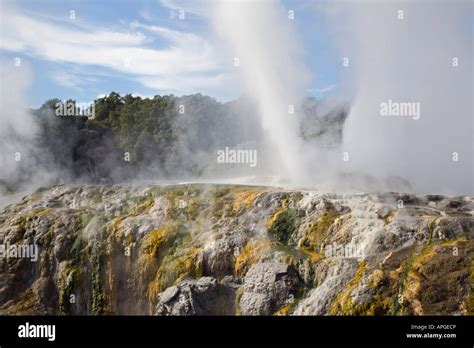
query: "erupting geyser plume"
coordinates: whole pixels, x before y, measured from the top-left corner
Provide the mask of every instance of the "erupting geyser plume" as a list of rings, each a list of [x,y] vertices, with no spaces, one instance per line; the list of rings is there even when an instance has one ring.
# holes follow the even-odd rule
[[[291,110],[297,107],[304,93],[304,87],[309,77],[309,73],[300,61],[301,49],[298,43],[298,36],[293,28],[287,12],[277,3],[261,2],[218,2],[214,11],[214,24],[217,32],[229,45],[230,51],[235,55],[234,62],[239,70],[247,93],[255,97],[259,107],[259,113],[263,127],[267,132],[270,144],[275,155],[273,161],[276,165],[274,169],[279,175],[287,178],[294,184],[303,182],[307,173],[304,162],[301,160],[302,142],[298,134],[299,128],[297,119]]]

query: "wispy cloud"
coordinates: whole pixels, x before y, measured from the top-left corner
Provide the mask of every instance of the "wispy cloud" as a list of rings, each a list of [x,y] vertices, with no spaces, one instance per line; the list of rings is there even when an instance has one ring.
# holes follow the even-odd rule
[[[137,21],[116,30],[89,25],[80,26],[39,16],[33,17],[12,6],[2,5],[2,21],[1,25],[2,37],[0,48],[12,52],[19,52],[40,59],[61,63],[71,63],[80,66],[95,66],[113,70],[137,81],[150,88],[170,89],[175,91],[190,92],[204,85],[213,85],[221,78],[220,65],[217,58],[216,50],[210,42],[196,34],[162,27],[145,25]],[[73,87],[74,83],[71,74],[64,72],[53,77],[60,85]],[[184,74],[194,76],[188,79],[176,77]],[[156,43],[160,44],[161,48],[156,48]]]
[[[195,0],[191,1],[187,0],[161,0],[161,3],[163,6],[176,11],[184,10],[186,13],[200,16],[201,17],[206,17],[210,15],[211,8],[209,5],[213,2],[208,0]]]
[[[52,80],[61,86],[78,90],[82,90],[88,84],[96,82],[98,78],[84,74],[68,71],[62,70],[58,70],[52,74]]]

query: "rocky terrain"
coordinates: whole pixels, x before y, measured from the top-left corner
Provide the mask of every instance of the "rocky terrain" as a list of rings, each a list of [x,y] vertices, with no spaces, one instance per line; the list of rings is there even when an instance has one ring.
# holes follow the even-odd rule
[[[340,195],[252,186],[190,184],[170,186],[84,186],[60,185],[42,189],[0,210],[0,244],[7,250],[20,250],[18,246],[38,246],[37,260],[9,252],[0,257],[0,314],[23,314],[102,315],[115,314],[179,315],[466,315],[474,313],[473,277],[474,197],[451,197],[389,193]]]

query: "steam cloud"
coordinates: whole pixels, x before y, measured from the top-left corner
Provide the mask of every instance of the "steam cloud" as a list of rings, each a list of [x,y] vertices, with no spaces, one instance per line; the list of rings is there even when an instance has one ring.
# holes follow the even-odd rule
[[[327,188],[356,186],[358,190],[394,190],[393,184],[407,180],[414,192],[436,192],[450,194],[466,194],[474,192],[474,170],[472,88],[472,5],[469,1],[411,2],[385,2],[381,3],[357,2],[316,3],[317,14],[326,16],[329,31],[341,58],[348,57],[349,63],[342,75],[341,99],[352,99],[351,111],[344,127],[342,146],[329,149],[302,141],[298,132],[300,117],[289,117],[285,109],[290,104],[299,104],[311,75],[302,63],[298,34],[287,19],[287,12],[279,2],[223,2],[214,10],[214,25],[217,31],[229,44],[231,51],[241,62],[239,70],[247,92],[256,98],[262,123],[278,155],[274,161],[281,161],[278,174],[289,177],[297,186],[327,184]],[[411,117],[383,117],[379,107],[389,101],[400,103],[413,103],[420,107],[420,115]],[[380,185],[370,184],[371,178],[379,180]],[[347,161],[341,160],[347,152]],[[344,172],[353,174],[341,177]]]
[[[244,84],[245,90],[257,100],[261,122],[275,153],[273,161],[279,174],[289,179],[294,183],[300,183],[307,172],[304,163],[301,159],[303,144],[299,136],[299,125],[294,114],[289,113],[289,108],[297,106],[304,94],[304,88],[309,79],[309,71],[300,63],[301,47],[298,41],[298,35],[290,23],[287,12],[278,3],[258,2],[218,2],[215,6],[213,20],[217,33],[229,44],[229,48],[238,60],[238,68]]]
[[[317,7],[326,14],[342,57],[350,58],[345,83],[351,83],[355,87],[354,101],[344,129],[343,151],[350,153],[347,170],[364,172],[377,176],[397,175],[409,180],[414,190],[418,192],[436,192],[452,194],[472,194],[474,190],[473,174],[474,145],[473,141],[472,64],[472,1],[423,2],[386,2],[382,4],[370,3],[339,3]],[[419,102],[421,107],[420,119],[392,117],[381,117],[380,104],[390,99],[394,101]],[[457,68],[453,66],[455,56],[459,64]],[[454,153],[458,153],[458,161],[453,161]]]
[[[31,71],[27,64],[18,61],[21,65],[15,68],[14,61],[0,61],[0,121],[1,125],[0,130],[0,165],[0,178],[9,182],[14,182],[20,179],[26,172],[23,167],[24,160],[31,156],[32,152],[30,144],[36,133],[36,125],[31,115],[27,110],[25,100],[26,90],[29,86],[31,81]]]

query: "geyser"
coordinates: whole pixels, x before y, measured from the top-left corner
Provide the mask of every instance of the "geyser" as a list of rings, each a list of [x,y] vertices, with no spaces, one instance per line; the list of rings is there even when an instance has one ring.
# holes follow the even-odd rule
[[[310,75],[301,62],[301,48],[298,42],[298,36],[292,25],[292,20],[287,11],[277,2],[248,2],[244,3],[226,2],[218,2],[214,10],[213,17],[215,29],[222,39],[228,43],[230,50],[235,57],[246,92],[257,100],[261,124],[267,132],[268,140],[274,154],[273,162],[275,166],[274,170],[281,176],[288,178],[293,184],[304,182],[307,171],[301,157],[303,144],[298,134],[299,130],[298,118],[290,111],[296,108],[304,94],[304,87]]]

